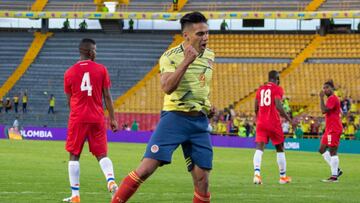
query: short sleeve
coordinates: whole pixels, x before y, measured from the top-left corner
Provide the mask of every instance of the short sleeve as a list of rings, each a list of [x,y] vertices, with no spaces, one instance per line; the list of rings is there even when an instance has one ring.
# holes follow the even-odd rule
[[[162,73],[171,72],[175,72],[176,68],[176,67],[175,63],[171,61],[169,57],[164,54],[160,59],[159,61],[160,67],[160,72]]]
[[[259,101],[260,101],[260,94],[261,88],[259,88],[256,92],[256,100]]]
[[[64,92],[67,94],[71,94],[71,80],[69,75],[70,75],[68,71],[66,71],[64,77]]]
[[[105,71],[104,75],[105,79],[104,77],[103,88],[110,88],[111,86],[111,82],[110,77],[108,71],[106,67],[104,67],[104,73]]]
[[[277,99],[282,100],[283,99],[284,91],[281,87],[278,87],[278,89],[277,87],[274,95],[274,98]]]
[[[332,109],[336,106],[336,98],[334,96],[330,96],[332,97],[329,97],[326,103],[326,107],[331,110]]]

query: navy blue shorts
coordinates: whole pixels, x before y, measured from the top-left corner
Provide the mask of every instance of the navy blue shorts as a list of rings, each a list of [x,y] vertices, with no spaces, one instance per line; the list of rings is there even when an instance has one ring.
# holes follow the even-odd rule
[[[212,165],[213,153],[209,131],[208,124],[208,120],[205,115],[197,116],[188,116],[180,113],[168,111],[161,112],[161,117],[157,127],[150,140],[147,146],[144,158],[149,158],[161,161],[162,165],[171,163],[172,155],[178,146],[181,145],[183,150],[184,157],[189,171],[193,170],[194,164],[203,169],[210,170],[212,169]]]

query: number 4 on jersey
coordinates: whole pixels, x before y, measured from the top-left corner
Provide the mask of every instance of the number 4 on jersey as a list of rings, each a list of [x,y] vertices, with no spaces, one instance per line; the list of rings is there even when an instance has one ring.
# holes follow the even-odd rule
[[[90,77],[89,72],[85,72],[82,79],[81,87],[81,91],[87,91],[88,96],[92,96],[92,87],[90,81]]]
[[[271,91],[270,89],[264,90],[265,89],[261,90],[260,95],[261,93],[260,97],[261,96],[260,106],[270,106],[271,104]]]

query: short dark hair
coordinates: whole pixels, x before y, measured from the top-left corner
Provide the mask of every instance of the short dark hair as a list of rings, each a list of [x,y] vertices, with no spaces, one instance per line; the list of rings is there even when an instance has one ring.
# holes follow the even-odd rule
[[[79,52],[84,55],[88,55],[90,50],[91,50],[92,46],[92,45],[96,45],[96,43],[93,39],[85,38],[83,39],[82,39],[79,45]]]
[[[181,28],[182,32],[186,26],[197,23],[207,23],[207,20],[205,16],[201,13],[196,11],[197,12],[186,13],[188,14],[184,15],[180,20]]]
[[[268,79],[270,80],[274,80],[278,79],[279,73],[279,72],[275,70],[271,70],[268,74]]]
[[[92,45],[96,45],[96,44],[95,40],[89,38],[86,38],[82,39],[79,45],[79,49],[80,48],[87,45],[91,44]]]
[[[324,85],[328,85],[332,88],[334,89],[335,88],[334,83],[332,79],[330,79],[324,83]]]

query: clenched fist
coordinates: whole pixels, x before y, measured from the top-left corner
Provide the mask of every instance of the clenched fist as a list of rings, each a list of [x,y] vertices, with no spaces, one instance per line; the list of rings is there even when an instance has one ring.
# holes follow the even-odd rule
[[[186,47],[184,51],[185,59],[183,60],[187,63],[186,64],[190,65],[196,58],[199,54],[195,49],[193,46],[190,45]]]

